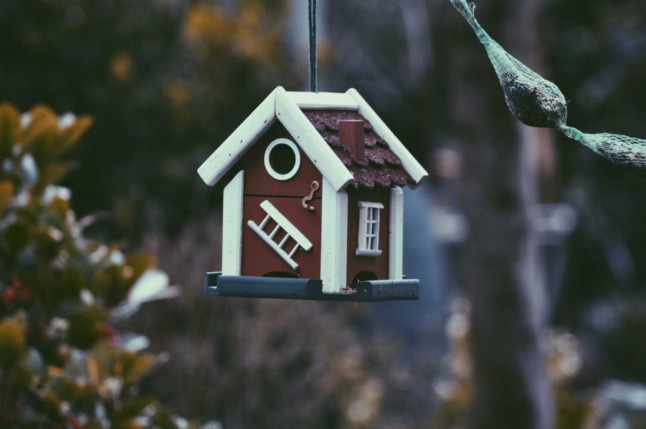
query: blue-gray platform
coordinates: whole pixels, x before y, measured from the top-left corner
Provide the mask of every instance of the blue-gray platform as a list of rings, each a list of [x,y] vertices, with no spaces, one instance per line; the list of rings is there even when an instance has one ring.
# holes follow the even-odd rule
[[[225,276],[218,272],[206,272],[204,282],[204,286],[206,294],[224,297],[238,297],[292,299],[334,301],[357,301],[361,302],[403,300],[419,300],[419,279],[358,281],[355,289],[348,289],[348,293],[323,293],[322,288],[322,279],[239,276]]]

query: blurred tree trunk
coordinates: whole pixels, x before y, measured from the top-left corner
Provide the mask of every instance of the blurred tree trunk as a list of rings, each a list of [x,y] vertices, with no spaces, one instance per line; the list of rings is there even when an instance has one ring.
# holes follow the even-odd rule
[[[535,238],[531,232],[529,212],[540,199],[538,180],[542,145],[549,147],[551,135],[544,130],[525,127],[515,121],[504,104],[502,92],[483,48],[461,18],[451,10],[446,37],[451,46],[448,63],[450,114],[457,127],[455,132],[462,146],[464,168],[459,199],[470,226],[470,235],[465,247],[463,280],[472,305],[472,344],[475,392],[471,427],[475,429],[505,428],[518,429],[546,429],[553,427],[553,408],[539,343],[541,330],[545,327],[547,310],[542,273],[537,264]],[[533,68],[540,64],[540,44],[536,34],[538,7],[538,0],[478,0],[477,17],[497,41]]]

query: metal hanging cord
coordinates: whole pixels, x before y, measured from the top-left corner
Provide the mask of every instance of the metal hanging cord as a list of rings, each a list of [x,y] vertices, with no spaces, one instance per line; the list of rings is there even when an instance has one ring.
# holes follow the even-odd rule
[[[310,88],[310,92],[317,92],[317,67],[316,26],[316,18],[317,0],[309,0],[308,18],[309,20],[309,66]]]

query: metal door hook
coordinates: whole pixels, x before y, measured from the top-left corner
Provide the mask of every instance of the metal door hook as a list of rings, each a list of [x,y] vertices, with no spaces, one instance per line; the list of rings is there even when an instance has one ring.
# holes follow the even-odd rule
[[[311,186],[310,184],[311,191],[309,195],[304,197],[302,200],[302,204],[303,208],[304,208],[311,211],[316,210],[314,209],[316,208],[309,204],[314,198],[315,194],[318,190],[320,186],[318,182],[316,181],[312,181]]]

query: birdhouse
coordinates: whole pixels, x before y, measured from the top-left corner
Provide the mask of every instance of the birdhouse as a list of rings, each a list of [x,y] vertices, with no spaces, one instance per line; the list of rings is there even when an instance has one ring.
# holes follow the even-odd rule
[[[222,245],[222,271],[205,274],[205,291],[212,295],[362,301],[418,298],[419,280],[405,279],[403,271],[403,187],[416,185],[428,174],[354,88],[344,93],[287,92],[278,86],[197,170],[208,186],[224,181]]]

